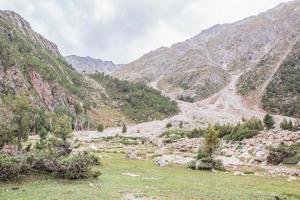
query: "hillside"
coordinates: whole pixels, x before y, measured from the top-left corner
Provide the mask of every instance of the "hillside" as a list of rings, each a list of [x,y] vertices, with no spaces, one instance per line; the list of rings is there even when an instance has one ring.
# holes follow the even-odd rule
[[[114,71],[122,66],[123,65],[113,63],[112,61],[104,61],[100,59],[95,59],[91,57],[83,57],[74,55],[70,55],[65,57],[66,61],[74,68],[79,72],[92,73],[101,72],[99,73],[103,72],[106,74],[110,74]]]
[[[24,94],[28,96],[35,108],[46,110],[53,111],[59,108],[64,108],[74,115],[78,115],[83,113],[77,113],[78,110],[85,110],[88,117],[96,123],[102,123],[108,126],[115,126],[121,122],[136,122],[131,120],[132,116],[129,116],[124,112],[114,106],[114,100],[108,95],[109,91],[106,91],[101,85],[90,78],[76,71],[71,65],[67,63],[55,44],[49,41],[39,34],[32,30],[28,22],[24,20],[21,16],[11,11],[0,11],[0,86],[1,98],[8,95],[15,96]],[[86,115],[77,117],[85,119]],[[137,114],[143,110],[136,110]],[[161,95],[157,92],[156,95]]]
[[[300,119],[300,42],[297,42],[293,47],[291,51],[286,58],[274,75],[266,88],[266,91],[262,99],[263,107],[267,110],[271,112],[279,113],[283,113],[289,116],[294,116]]]
[[[115,106],[120,109],[129,116],[130,116],[132,120],[139,122],[143,122],[156,119],[163,119],[169,116],[176,115],[179,111],[178,107],[175,101],[171,101],[168,97],[161,96],[160,92],[142,84],[135,83],[131,83],[126,81],[119,80],[100,73],[90,75],[91,79],[92,78],[103,86],[107,92],[107,95],[112,98],[115,102]]]
[[[300,27],[300,0],[280,4],[276,7],[258,15],[249,17],[231,24],[216,25],[202,32],[194,37],[183,42],[177,43],[168,48],[164,47],[155,50],[128,64],[113,72],[113,76],[132,81],[140,82],[144,82],[167,93],[171,97],[186,101],[195,101],[204,99],[211,96],[225,87],[236,73],[241,74],[241,76],[237,82],[237,88],[238,92],[255,100],[253,103],[259,106],[261,99],[270,80],[293,46],[300,36],[300,30],[296,27]]]

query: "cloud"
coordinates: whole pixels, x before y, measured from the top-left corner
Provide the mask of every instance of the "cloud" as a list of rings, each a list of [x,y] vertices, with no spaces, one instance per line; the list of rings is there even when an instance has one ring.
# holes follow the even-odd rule
[[[134,60],[151,50],[164,46],[169,46],[176,42],[185,40],[197,34],[202,30],[219,23],[225,23],[232,22],[250,15],[257,14],[275,6],[284,0],[208,0],[115,0],[50,0],[46,1],[34,0],[0,0],[0,8],[4,10],[6,9],[15,11],[22,15],[25,19],[29,21],[35,30],[57,44],[64,55],[75,54],[85,56],[90,56],[107,60],[112,60],[117,63],[126,63]]]

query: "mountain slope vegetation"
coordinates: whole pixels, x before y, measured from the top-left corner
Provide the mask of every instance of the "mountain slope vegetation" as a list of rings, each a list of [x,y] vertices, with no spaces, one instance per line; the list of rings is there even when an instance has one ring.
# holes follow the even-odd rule
[[[300,116],[300,42],[297,42],[293,47],[292,51],[287,57],[276,73],[273,77],[271,81],[268,85],[265,93],[262,99],[263,106],[266,110],[277,113],[282,113],[288,116],[293,116],[299,118]]]
[[[161,96],[160,92],[142,84],[136,83],[132,83],[108,76],[103,73],[99,73],[95,74],[92,74],[89,76],[99,83],[106,89],[107,95],[111,98],[116,102],[116,106],[133,119],[134,121],[141,122],[157,119],[162,119],[169,116],[173,115],[179,112],[178,106],[175,101],[171,101],[168,97]]]

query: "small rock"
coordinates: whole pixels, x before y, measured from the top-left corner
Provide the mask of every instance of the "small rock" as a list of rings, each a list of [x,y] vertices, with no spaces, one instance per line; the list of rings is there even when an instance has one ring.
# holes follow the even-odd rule
[[[236,176],[244,176],[245,174],[244,173],[239,171],[235,171],[233,175]]]
[[[162,158],[158,159],[155,161],[155,165],[156,164],[161,167],[164,167],[169,165],[169,162],[166,160]]]
[[[288,179],[289,182],[297,180],[297,178],[292,176],[289,176]]]
[[[127,159],[131,159],[135,160],[139,158],[138,157],[135,150],[131,148],[129,148],[127,154],[126,152],[126,157]]]
[[[133,177],[139,177],[140,175],[133,174],[129,173],[124,173],[121,175],[125,175]]]

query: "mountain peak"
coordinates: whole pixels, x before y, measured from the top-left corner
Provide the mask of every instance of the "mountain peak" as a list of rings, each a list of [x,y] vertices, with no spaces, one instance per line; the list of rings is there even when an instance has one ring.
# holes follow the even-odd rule
[[[84,57],[75,55],[68,55],[70,56],[66,56],[65,58],[69,64],[70,64],[79,72],[93,73],[98,72],[102,72],[106,74],[111,74],[114,70],[118,69],[121,65],[117,64],[115,64],[111,61],[104,61],[101,59],[96,59],[89,56]]]

